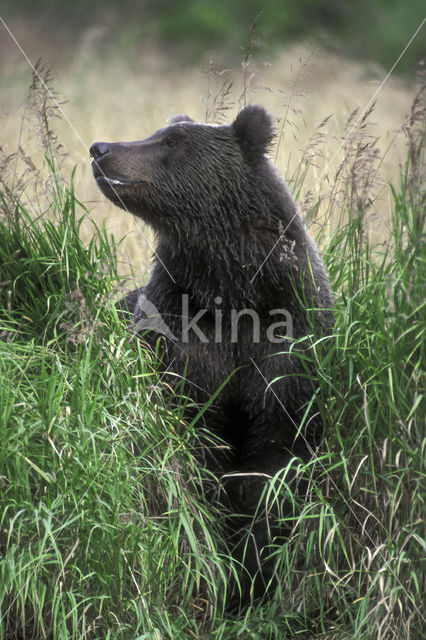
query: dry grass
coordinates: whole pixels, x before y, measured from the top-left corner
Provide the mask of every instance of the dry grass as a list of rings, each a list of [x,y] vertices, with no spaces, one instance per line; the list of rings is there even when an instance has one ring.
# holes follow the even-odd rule
[[[130,53],[117,53],[116,48],[106,56],[110,26],[98,24],[82,33],[79,42],[66,43],[59,32],[48,36],[35,25],[22,23],[8,25],[33,62],[41,56],[54,71],[56,87],[61,100],[67,101],[63,108],[66,117],[58,126],[59,137],[68,153],[69,166],[78,165],[75,186],[77,197],[89,207],[98,222],[105,219],[109,230],[118,238],[126,237],[121,246],[122,274],[129,273],[131,264],[140,282],[146,275],[152,250],[152,235],[142,222],[117,209],[100,195],[92,178],[88,148],[94,140],[119,140],[143,138],[162,126],[169,117],[177,113],[186,113],[203,122],[206,115],[232,119],[243,101],[262,103],[275,115],[280,136],[274,159],[280,171],[291,182],[305,215],[317,202],[314,219],[322,225],[318,229],[327,235],[329,224],[332,228],[341,223],[341,204],[337,196],[342,159],[347,156],[347,132],[371,105],[371,100],[386,74],[383,69],[362,65],[302,44],[288,48],[267,63],[257,60],[254,64],[249,52],[242,53],[242,64],[217,74],[210,64],[194,61],[193,68],[180,68],[152,45],[141,44]],[[401,128],[415,93],[416,85],[391,77],[377,94],[377,102],[364,127],[363,134],[375,139],[376,162],[373,167],[374,214],[380,214],[380,220],[374,217],[374,232],[379,242],[387,238],[389,181],[397,179],[402,143]],[[37,160],[35,133],[21,128],[21,118],[15,107],[23,103],[31,77],[30,65],[3,29],[1,47],[1,74],[0,97],[3,107],[0,113],[1,143],[5,154],[15,152],[18,140],[27,155]]]

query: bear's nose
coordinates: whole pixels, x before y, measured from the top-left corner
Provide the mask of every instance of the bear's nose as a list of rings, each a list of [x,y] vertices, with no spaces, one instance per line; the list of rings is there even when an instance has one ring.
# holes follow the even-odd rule
[[[90,148],[90,156],[94,158],[96,160],[100,158],[102,156],[110,152],[111,151],[111,147],[110,143],[102,142],[95,142]]]

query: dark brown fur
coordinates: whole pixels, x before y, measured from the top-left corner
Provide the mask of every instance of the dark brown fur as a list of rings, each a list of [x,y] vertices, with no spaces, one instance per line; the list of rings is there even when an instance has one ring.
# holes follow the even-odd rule
[[[155,307],[175,338],[163,337],[162,350],[164,361],[172,371],[181,375],[186,371],[187,391],[197,403],[205,403],[231,373],[231,378],[218,396],[206,418],[207,426],[230,446],[227,452],[216,452],[207,458],[215,473],[265,474],[261,475],[240,475],[225,483],[231,508],[236,513],[252,516],[255,512],[267,478],[286,466],[294,455],[307,462],[315,449],[323,427],[314,402],[301,427],[306,408],[313,396],[314,387],[306,372],[306,362],[298,357],[301,351],[307,351],[308,341],[300,347],[290,340],[277,344],[268,339],[272,310],[285,309],[292,314],[294,340],[310,334],[324,336],[332,322],[332,298],[323,264],[313,242],[307,233],[287,188],[265,155],[273,138],[273,127],[269,115],[260,106],[250,106],[241,111],[232,125],[215,126],[195,123],[186,116],[177,116],[165,127],[141,142],[95,143],[91,148],[94,175],[102,192],[116,204],[143,218],[155,229],[158,240],[151,279],[143,288],[128,295],[119,308],[129,310],[135,324],[144,317],[143,300],[148,299]],[[256,576],[253,593],[260,595],[272,574],[272,563],[261,560],[261,550],[270,540],[270,530],[263,519],[254,526],[254,538],[244,554],[244,564],[250,577]],[[193,333],[187,343],[182,333],[182,294],[187,294],[189,318],[203,312],[197,325],[208,342]],[[231,315],[233,310],[254,310],[259,319],[259,341],[253,341],[253,323],[247,314],[239,319],[237,341],[231,330]],[[159,336],[152,330],[145,337],[153,346]],[[218,313],[221,313],[222,339],[217,339]],[[237,543],[235,554],[242,559],[242,547]],[[248,601],[249,581],[242,600]]]

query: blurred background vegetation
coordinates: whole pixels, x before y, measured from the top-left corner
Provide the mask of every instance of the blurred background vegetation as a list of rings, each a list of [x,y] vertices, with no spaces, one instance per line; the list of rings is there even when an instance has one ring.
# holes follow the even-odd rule
[[[423,0],[275,0],[140,0],[95,0],[91,3],[84,0],[2,0],[3,12],[12,16],[23,15],[33,17],[53,30],[66,28],[70,38],[84,25],[100,23],[114,24],[114,32],[109,34],[108,44],[130,45],[144,38],[155,39],[169,48],[173,48],[184,57],[198,55],[207,48],[224,50],[229,58],[238,54],[240,47],[244,47],[251,24],[259,16],[256,35],[263,48],[271,49],[284,46],[297,39],[309,37],[324,45],[338,51],[342,49],[358,57],[373,59],[385,67],[390,67],[396,61],[395,52],[401,52],[425,16],[425,6]],[[407,71],[426,54],[426,42],[424,36],[416,38],[398,65],[398,72]]]
[[[121,273],[128,274],[132,267],[140,284],[147,276],[152,248],[151,232],[144,223],[117,209],[99,193],[92,177],[88,149],[95,140],[132,140],[146,137],[177,113],[187,113],[197,121],[230,121],[246,102],[261,103],[273,114],[279,134],[272,158],[294,193],[305,216],[309,216],[313,202],[317,202],[315,221],[326,237],[334,223],[328,213],[338,179],[338,168],[344,159],[353,126],[358,121],[371,142],[376,141],[380,154],[372,174],[378,187],[369,227],[377,243],[387,239],[389,226],[389,182],[399,180],[399,165],[406,156],[403,127],[419,82],[425,48],[425,24],[414,37],[424,18],[423,0],[197,0],[92,0],[2,0],[0,31],[0,171],[3,160],[20,149],[37,164],[45,155],[39,133],[28,117],[34,97],[30,90],[32,65],[40,58],[53,77],[52,89],[61,108],[62,119],[56,119],[58,138],[68,159],[67,172],[77,165],[75,184],[77,198],[87,206],[99,225],[105,220],[109,231],[123,240],[119,260]],[[366,125],[360,116],[375,105]],[[26,194],[31,208],[32,193]],[[391,75],[387,74],[400,58]],[[87,228],[87,240],[93,231]]]

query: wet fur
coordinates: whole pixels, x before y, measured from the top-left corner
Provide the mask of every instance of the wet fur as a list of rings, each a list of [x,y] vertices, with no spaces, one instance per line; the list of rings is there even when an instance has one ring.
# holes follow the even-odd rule
[[[164,364],[178,374],[186,373],[188,394],[199,404],[205,403],[229,375],[233,374],[207,415],[207,426],[229,445],[229,449],[207,457],[212,470],[219,475],[235,472],[264,474],[269,477],[286,466],[294,455],[306,461],[312,456],[321,434],[322,424],[314,403],[302,434],[296,434],[314,389],[296,349],[292,355],[276,352],[288,350],[290,343],[272,345],[267,338],[267,328],[271,323],[270,310],[284,308],[292,313],[294,339],[310,334],[325,335],[332,322],[332,299],[325,270],[314,243],[307,233],[287,188],[266,156],[274,135],[271,118],[261,106],[249,106],[240,112],[232,124],[217,126],[196,123],[186,116],[176,116],[168,125],[145,140],[127,143],[97,143],[91,147],[94,174],[99,187],[110,200],[147,221],[157,232],[157,248],[150,280],[144,287],[129,294],[118,307],[127,311],[136,325],[141,316],[140,303],[142,294],[153,303],[177,340],[161,337]],[[259,568],[260,549],[270,541],[271,530],[262,519],[253,529],[254,537],[244,556],[244,565],[254,582],[254,595],[262,595],[274,569],[270,562],[262,561]],[[225,482],[229,506],[236,514],[254,515],[265,484],[265,477],[248,475]],[[204,343],[193,336],[188,344],[182,343],[182,294],[188,294],[190,317],[206,309],[198,325],[210,342]],[[241,318],[237,342],[231,341],[230,320],[231,309],[254,309],[260,318],[260,342],[253,343],[251,318]],[[215,342],[215,313],[218,308],[223,314],[221,343]],[[236,539],[239,523],[230,535],[237,559],[243,559],[242,547]],[[249,602],[251,580],[243,580],[243,602]],[[143,338],[154,346],[160,336],[153,332]],[[270,389],[266,384],[278,378]]]

